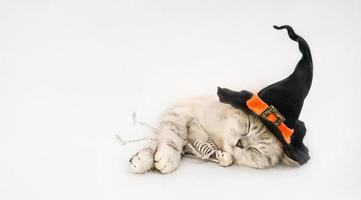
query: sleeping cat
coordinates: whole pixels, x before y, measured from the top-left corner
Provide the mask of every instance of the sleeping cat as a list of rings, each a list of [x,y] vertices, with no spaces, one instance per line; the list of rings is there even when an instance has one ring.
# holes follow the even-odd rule
[[[218,163],[222,166],[229,166],[233,164],[244,165],[255,168],[266,168],[274,166],[282,160],[289,165],[297,165],[297,163],[288,158],[283,151],[282,145],[277,139],[257,117],[240,109],[235,109],[230,105],[221,103],[217,98],[207,97],[200,98],[192,98],[177,104],[169,108],[161,115],[157,131],[147,145],[130,159],[129,166],[130,171],[134,173],[143,173],[155,168],[162,173],[169,173],[177,169],[183,153],[186,142],[184,138],[188,141],[200,141],[207,142],[209,136],[221,151],[225,152],[229,155]],[[173,130],[180,130],[178,134]],[[205,130],[207,134],[204,134]]]
[[[129,167],[131,172],[138,173],[143,173],[152,169],[156,169],[162,173],[170,173],[178,167],[182,155],[190,153],[200,158],[217,162],[220,166],[229,166],[233,164],[244,165],[255,168],[267,168],[273,166],[282,161],[288,165],[295,166],[305,164],[310,158],[307,147],[303,144],[303,139],[306,133],[305,123],[298,119],[305,99],[311,86],[313,74],[313,65],[311,53],[307,42],[301,37],[288,25],[273,27],[278,30],[286,29],[289,37],[298,43],[302,56],[291,75],[284,79],[268,86],[254,94],[245,90],[238,92],[223,88],[218,88],[217,94],[219,98],[194,98],[177,104],[168,109],[161,117],[153,139],[141,150],[130,159]]]

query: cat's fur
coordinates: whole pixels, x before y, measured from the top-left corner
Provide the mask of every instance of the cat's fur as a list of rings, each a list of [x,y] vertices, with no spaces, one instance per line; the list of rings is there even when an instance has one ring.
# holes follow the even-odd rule
[[[231,154],[226,163],[249,166],[255,168],[266,168],[274,166],[282,160],[289,165],[298,165],[285,155],[281,144],[272,133],[263,124],[257,117],[251,114],[222,103],[216,98],[205,97],[203,98],[194,98],[183,101],[169,108],[161,115],[158,130],[153,139],[141,150],[130,159],[129,168],[132,173],[143,173],[152,169],[156,169],[162,173],[169,173],[173,171],[178,167],[184,149],[185,141],[181,137],[191,140],[207,141],[207,137],[194,122],[195,120],[201,124],[211,138],[220,149]],[[175,129],[180,130],[181,136],[173,131]]]

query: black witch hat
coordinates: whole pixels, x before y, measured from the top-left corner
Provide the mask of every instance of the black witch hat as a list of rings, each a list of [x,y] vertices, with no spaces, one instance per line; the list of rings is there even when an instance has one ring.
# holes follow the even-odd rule
[[[291,26],[286,25],[282,26],[274,26],[276,30],[286,29],[290,38],[299,43],[299,49],[302,54],[302,58],[298,63],[293,73],[285,79],[270,85],[266,87],[256,94],[244,90],[239,92],[234,91],[224,88],[218,88],[217,94],[221,102],[230,104],[234,107],[248,111],[258,116],[262,121],[274,134],[283,145],[286,155],[301,165],[305,163],[309,160],[308,148],[303,144],[303,140],[306,130],[304,123],[298,119],[303,105],[304,100],[308,93],[311,86],[313,74],[313,66],[311,54],[308,44],[303,38],[296,34]]]

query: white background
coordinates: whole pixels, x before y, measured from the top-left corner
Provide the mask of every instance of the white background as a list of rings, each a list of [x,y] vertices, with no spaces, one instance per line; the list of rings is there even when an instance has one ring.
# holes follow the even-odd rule
[[[0,5],[0,200],[31,199],[43,200],[72,199],[183,199],[188,198],[213,199],[361,199],[361,185],[360,79],[361,71],[361,2],[355,1],[204,1],[38,1],[1,0]],[[290,74],[300,57],[297,44],[289,39],[285,31],[277,31],[272,28],[273,24],[289,24],[308,41],[313,54],[314,64],[314,82],[301,115],[308,128],[305,142],[310,150],[311,160],[300,168],[293,169],[280,166],[272,169],[258,170],[241,167],[222,168],[214,164],[186,158],[175,173],[168,175],[153,173],[134,175],[127,172],[128,159],[143,143],[138,143],[122,147],[115,138],[116,133],[127,139],[139,138],[147,134],[150,130],[133,126],[131,116],[133,111],[137,112],[140,120],[153,124],[164,107],[180,98],[195,95],[215,95],[217,85],[237,90],[246,89],[255,91]]]

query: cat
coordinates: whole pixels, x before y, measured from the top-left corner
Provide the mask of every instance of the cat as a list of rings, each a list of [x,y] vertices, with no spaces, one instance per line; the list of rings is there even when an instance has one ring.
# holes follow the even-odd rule
[[[228,104],[221,103],[216,97],[199,97],[188,99],[175,104],[167,109],[160,117],[157,129],[151,139],[147,142],[146,146],[130,158],[129,163],[129,171],[135,173],[144,173],[153,169],[165,174],[175,171],[179,165],[181,158],[185,153],[189,153],[185,147],[187,143],[197,141],[206,143],[209,139],[213,141],[220,151],[224,152],[224,156],[219,160],[218,164],[224,167],[234,165],[242,165],[260,169],[271,167],[282,161],[289,166],[298,166],[298,164],[288,157],[283,150],[282,144],[277,139],[274,135],[261,121],[257,116],[241,109],[237,109]]]
[[[234,164],[247,166],[260,169],[272,167],[281,161],[290,166],[297,166],[305,164],[310,158],[308,149],[303,143],[303,139],[306,133],[306,128],[304,123],[298,119],[305,98],[311,86],[313,74],[313,65],[311,53],[307,42],[300,36],[296,34],[291,26],[287,25],[274,26],[276,30],[286,29],[290,39],[297,42],[302,56],[291,75],[284,79],[266,87],[256,94],[243,90],[239,92],[230,90],[226,88],[218,88],[218,99],[210,97],[206,98],[193,98],[176,104],[165,111],[160,117],[160,121],[153,137],[146,146],[131,158],[129,164],[130,171],[136,173],[144,173],[154,168],[164,174],[170,173],[177,169],[182,156],[190,153],[202,159],[213,161],[224,167]]]

